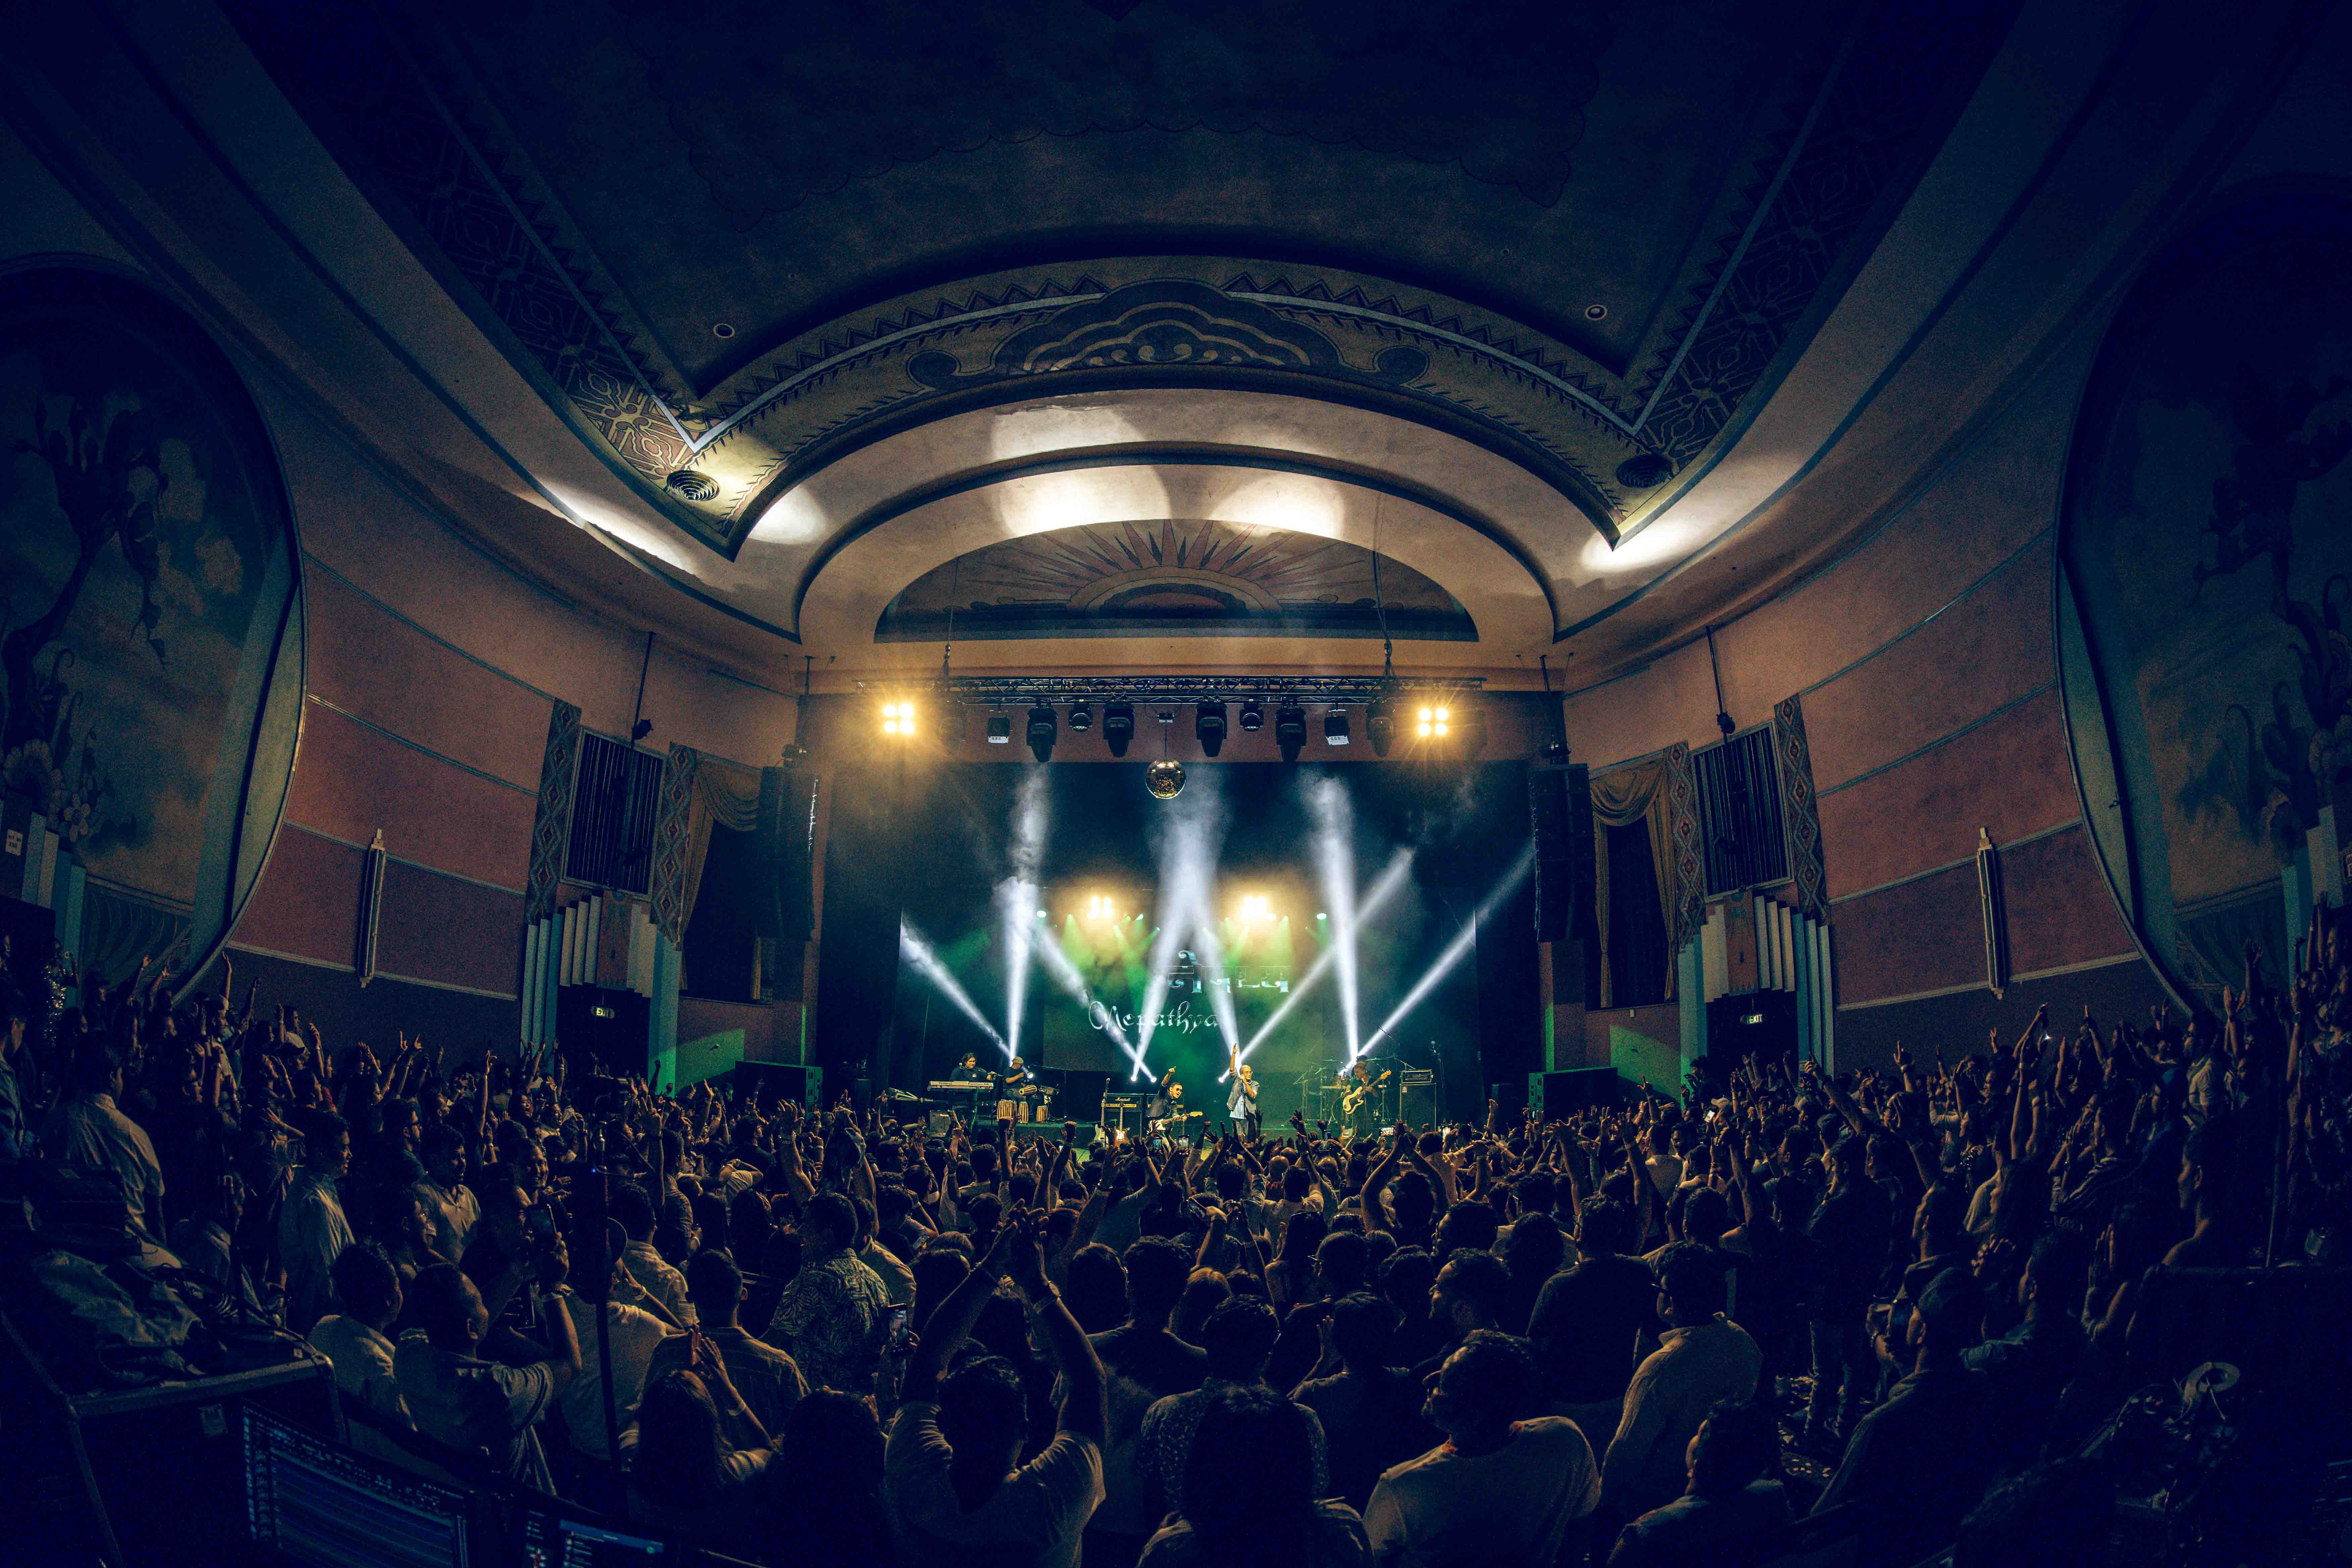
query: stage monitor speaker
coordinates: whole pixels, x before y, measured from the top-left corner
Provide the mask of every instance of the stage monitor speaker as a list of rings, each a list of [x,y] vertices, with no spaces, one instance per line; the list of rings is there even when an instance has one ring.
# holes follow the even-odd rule
[[[1612,1108],[1620,1103],[1623,1086],[1614,1068],[1531,1072],[1528,1077],[1528,1109],[1541,1121],[1560,1121],[1588,1108]]]
[[[1111,1075],[1107,1071],[1081,1069],[1059,1069],[1042,1074],[1058,1089],[1052,1103],[1050,1121],[1055,1124],[1065,1121],[1091,1123],[1100,1121],[1102,1102]]]
[[[749,1094],[763,1108],[787,1102],[799,1103],[812,1110],[822,1110],[824,1069],[816,1065],[740,1061],[732,1069],[730,1082],[733,1097],[739,1100]]]
[[[649,999],[625,987],[572,985],[559,988],[557,1003],[557,1036],[572,1073],[590,1068],[611,1077],[644,1080],[649,1065]]]
[[[1589,921],[1594,897],[1594,856],[1589,769],[1581,764],[1533,766],[1528,774],[1530,825],[1536,850],[1534,907],[1536,935],[1538,942],[1561,942],[1576,936]]]
[[[814,932],[814,845],[820,780],[817,773],[799,766],[761,769],[757,842],[763,865],[761,884],[765,892],[755,912],[758,936],[789,942],[806,942]]]

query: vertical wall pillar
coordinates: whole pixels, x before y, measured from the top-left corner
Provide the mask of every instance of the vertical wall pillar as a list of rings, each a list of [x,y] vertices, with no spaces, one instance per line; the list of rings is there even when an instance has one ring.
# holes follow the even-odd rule
[[[1676,957],[1676,989],[1681,1034],[1681,1053],[1683,1070],[1686,1077],[1695,1063],[1707,1053],[1706,1016],[1702,939],[1696,936],[1681,949]]]
[[[656,930],[653,992],[649,1012],[648,1061],[656,1084],[675,1082],[676,1057],[678,1041],[678,1003],[682,968],[682,952]]]

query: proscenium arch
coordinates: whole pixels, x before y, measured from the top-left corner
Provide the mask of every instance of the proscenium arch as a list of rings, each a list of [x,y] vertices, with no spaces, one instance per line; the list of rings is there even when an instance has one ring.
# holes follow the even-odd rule
[[[1450,411],[1427,398],[1358,384],[1336,385],[1294,373],[1249,367],[1185,367],[1151,365],[1099,367],[1015,378],[922,397],[898,411],[859,421],[841,433],[812,441],[764,479],[743,503],[730,534],[727,559],[734,559],[769,510],[792,490],[866,447],[957,416],[1058,397],[1108,392],[1227,391],[1283,396],[1367,412],[1417,425],[1465,442],[1521,469],[1554,493],[1613,546],[1620,540],[1615,510],[1595,485],[1569,463],[1534,440],[1507,437],[1489,423]]]
[[[802,572],[792,600],[792,622],[796,628],[803,627],[804,605],[814,584],[835,557],[863,536],[925,507],[1022,479],[1114,468],[1224,468],[1287,473],[1384,495],[1415,505],[1464,527],[1505,552],[1541,593],[1549,623],[1557,627],[1558,607],[1549,576],[1498,523],[1427,488],[1328,459],[1247,449],[1147,445],[1003,462],[914,489],[867,510],[832,532]]]

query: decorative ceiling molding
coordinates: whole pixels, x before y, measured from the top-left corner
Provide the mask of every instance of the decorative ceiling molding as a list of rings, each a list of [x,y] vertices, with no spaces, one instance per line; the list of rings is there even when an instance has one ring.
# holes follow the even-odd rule
[[[1727,448],[1822,318],[1935,143],[2011,6],[1990,0],[1958,34],[1946,9],[1868,3],[1834,11],[1764,121],[1745,195],[1719,205],[1677,306],[1664,310],[1630,375],[1499,311],[1355,268],[1275,264],[1244,255],[1118,256],[1004,269],[915,289],[773,345],[698,395],[651,345],[653,341],[448,40],[394,6],[354,8],[338,29],[275,27],[246,15],[246,36],[364,192],[584,445],[689,539],[730,560],[774,499],[859,447],[939,418],[1005,401],[1135,386],[1202,386],[1280,392],[1375,409],[1471,440],[1533,473],[1612,542],[1654,516]]]

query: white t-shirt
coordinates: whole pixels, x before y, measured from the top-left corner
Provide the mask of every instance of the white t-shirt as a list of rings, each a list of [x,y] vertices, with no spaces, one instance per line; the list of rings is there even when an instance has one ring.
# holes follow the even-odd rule
[[[1553,1415],[1519,1423],[1510,1444],[1488,1455],[1461,1456],[1447,1445],[1384,1472],[1372,1492],[1363,1518],[1376,1562],[1397,1568],[1464,1568],[1472,1564],[1548,1563],[1553,1560],[1569,1524],[1596,1510],[1601,1497],[1600,1475],[1588,1440],[1573,1421]]]
[[[394,1370],[401,1394],[420,1433],[467,1453],[483,1449],[513,1478],[547,1492],[555,1489],[533,1426],[546,1412],[554,1395],[553,1377],[545,1363],[518,1368],[436,1348],[421,1331],[411,1331],[394,1347]]]
[[[414,1426],[394,1377],[393,1343],[385,1336],[353,1317],[332,1315],[320,1319],[308,1332],[309,1342],[330,1359],[338,1389],[345,1399],[403,1427]]]
[[[560,1400],[560,1409],[573,1447],[599,1460],[608,1457],[604,1409],[603,1352],[599,1345],[594,1306],[576,1294],[568,1293],[562,1299],[574,1328],[582,1352],[582,1367]],[[616,1300],[607,1303],[609,1348],[618,1430],[625,1431],[635,1424],[655,1351],[673,1331],[651,1312]]]
[[[964,1512],[949,1477],[953,1449],[938,1429],[936,1403],[912,1402],[901,1406],[892,1424],[887,1450],[885,1486],[905,1568],[1077,1568],[1084,1527],[1105,1496],[1101,1451],[1091,1438],[1065,1430],[1030,1462],[1013,1473],[978,1510]]]

